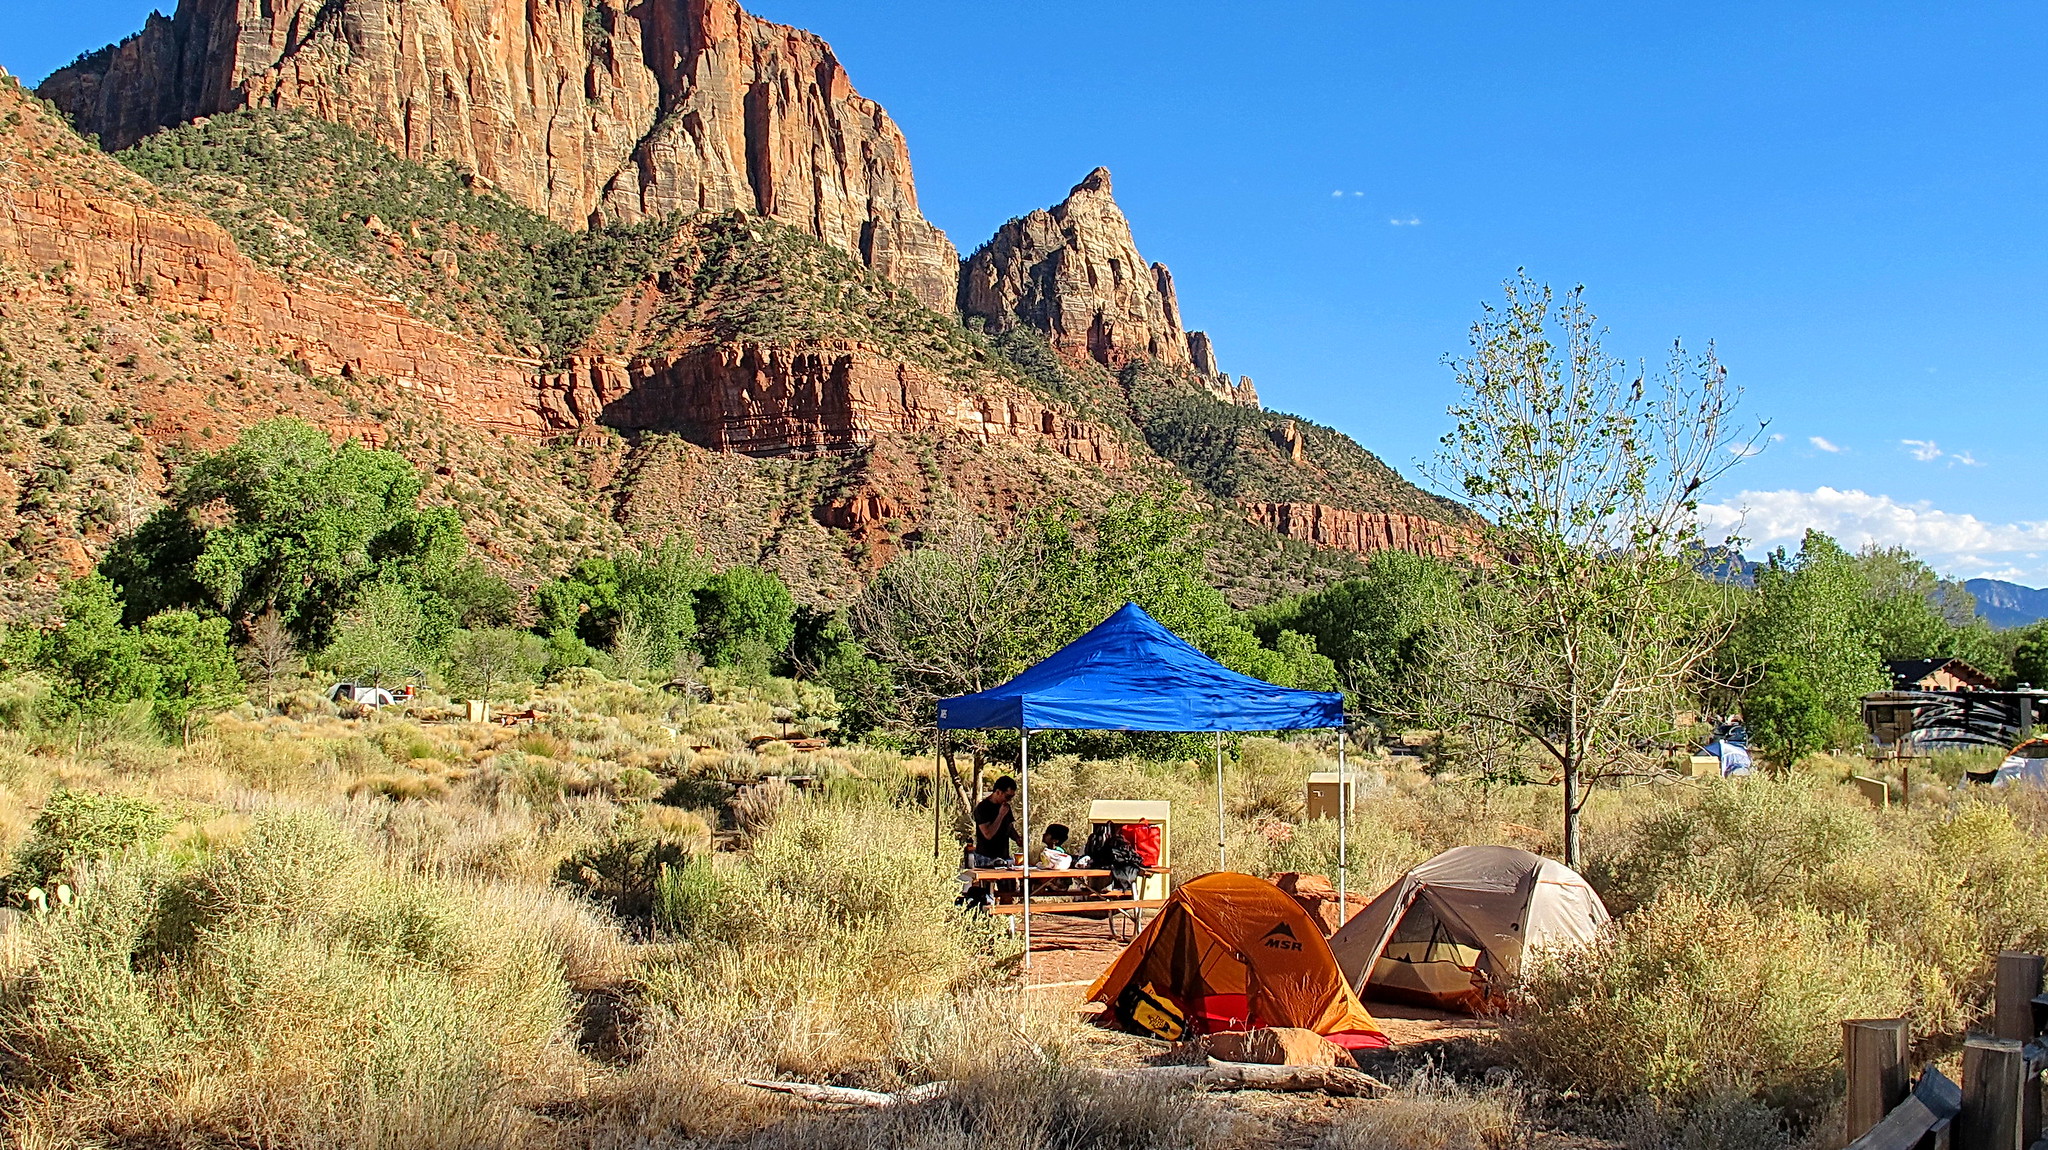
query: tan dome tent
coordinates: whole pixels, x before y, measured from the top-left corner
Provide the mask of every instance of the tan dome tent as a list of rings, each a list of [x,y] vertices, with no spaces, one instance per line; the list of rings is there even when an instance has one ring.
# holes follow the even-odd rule
[[[1558,862],[1508,846],[1469,846],[1450,850],[1416,867],[1384,891],[1333,936],[1329,943],[1347,980],[1363,998],[1411,1002],[1445,1009],[1474,1010],[1484,1004],[1494,986],[1515,975],[1525,951],[1588,943],[1609,915],[1602,901],[1580,875]]]

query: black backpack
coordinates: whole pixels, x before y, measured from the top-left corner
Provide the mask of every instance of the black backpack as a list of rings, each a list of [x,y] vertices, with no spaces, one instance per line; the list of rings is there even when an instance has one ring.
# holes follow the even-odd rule
[[[1132,888],[1143,875],[1144,867],[1143,861],[1116,824],[1107,823],[1099,826],[1092,832],[1085,852],[1095,866],[1110,870],[1113,884],[1123,888]]]

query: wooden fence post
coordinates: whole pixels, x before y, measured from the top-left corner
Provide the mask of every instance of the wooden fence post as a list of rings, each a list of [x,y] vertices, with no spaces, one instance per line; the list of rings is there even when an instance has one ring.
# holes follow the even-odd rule
[[[1847,1140],[1854,1141],[1876,1126],[1889,1112],[1907,1097],[1909,1090],[1908,1047],[1911,1027],[1906,1019],[1861,1019],[1843,1021],[1844,1062],[1847,1078],[1845,1114]]]
[[[2039,1034],[2035,1018],[2034,998],[2041,993],[2044,969],[2048,962],[2043,956],[2006,950],[1998,955],[1996,968],[1994,1033],[1996,1037],[2031,1043]]]
[[[1995,970],[1994,1031],[1997,1037],[2032,1044],[2039,1038],[2040,1028],[2035,1000],[2041,993],[2047,959],[2040,955],[2021,952],[2008,951],[1999,953]],[[2037,1076],[2030,1073],[2023,1086],[2020,1132],[2023,1146],[2032,1146],[2042,1133],[2042,1084]]]
[[[1963,1104],[1955,1126],[1954,1150],[2027,1150],[2023,1137],[2023,1095],[2029,1082],[2024,1044],[2016,1040],[1974,1035],[1966,1040],[1963,1065]]]

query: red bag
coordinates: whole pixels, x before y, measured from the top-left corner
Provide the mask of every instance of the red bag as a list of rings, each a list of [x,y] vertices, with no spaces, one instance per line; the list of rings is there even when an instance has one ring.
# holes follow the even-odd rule
[[[1161,846],[1161,832],[1159,826],[1138,824],[1122,826],[1121,833],[1139,857],[1142,864],[1147,867],[1155,867],[1159,865]]]

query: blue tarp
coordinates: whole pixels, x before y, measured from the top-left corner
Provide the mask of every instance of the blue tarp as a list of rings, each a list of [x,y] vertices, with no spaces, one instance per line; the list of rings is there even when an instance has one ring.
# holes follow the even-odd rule
[[[1713,742],[1704,747],[1701,753],[1715,757],[1720,761],[1723,777],[1747,776],[1752,773],[1752,759],[1745,745],[1724,738]]]
[[[1342,726],[1342,694],[1287,689],[1232,671],[1201,653],[1133,604],[1127,604],[1095,628],[998,688],[939,702],[939,726],[946,729],[1125,730],[1188,732],[1287,730]]]

